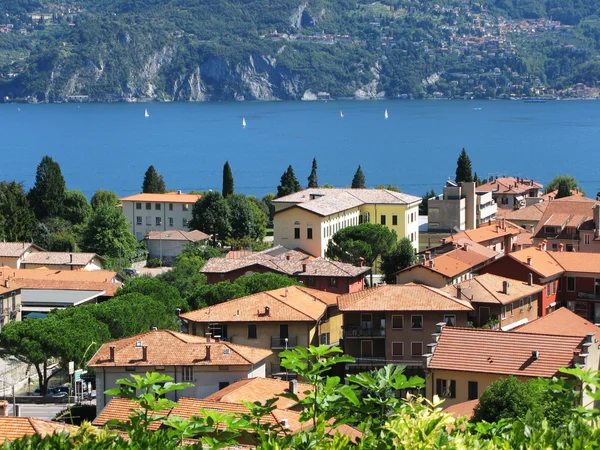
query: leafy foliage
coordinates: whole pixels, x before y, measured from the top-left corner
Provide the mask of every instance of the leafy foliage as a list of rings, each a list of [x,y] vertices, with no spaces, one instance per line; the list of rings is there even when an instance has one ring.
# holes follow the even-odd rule
[[[116,207],[119,202],[119,198],[116,193],[102,189],[98,189],[94,194],[91,199],[91,205],[94,210],[98,208],[98,206],[102,204],[107,204]]]
[[[565,197],[572,195],[572,191],[578,191],[585,195],[581,187],[574,177],[567,175],[559,175],[554,178],[547,184],[545,189],[547,193],[558,191],[556,198],[560,198]]]
[[[377,224],[368,224],[347,227],[335,233],[328,245],[326,253],[327,257],[331,259],[348,263],[358,265],[363,261],[368,265],[372,266],[375,260],[381,255],[385,255],[396,245],[397,237],[396,233],[385,226]]]
[[[419,215],[422,215],[427,216],[428,214],[428,200],[436,196],[435,191],[432,189],[431,191],[427,191],[422,197],[422,201],[419,206]]]
[[[165,183],[163,177],[156,170],[152,164],[147,170],[144,176],[142,188],[142,193],[156,193],[161,194],[165,193],[166,189]]]
[[[64,211],[61,217],[75,225],[84,224],[89,218],[92,212],[92,208],[84,194],[78,190],[71,190],[66,193],[64,204]]]
[[[3,182],[0,182],[0,239],[11,242],[24,242],[31,241],[37,230],[38,224],[33,211],[30,206],[26,195],[21,184],[14,181],[8,182]]]
[[[290,164],[287,169],[281,177],[280,184],[277,188],[277,198],[283,197],[299,191],[302,189],[300,184],[295,175],[293,169]]]
[[[197,201],[194,205],[192,213],[192,219],[190,223],[190,228],[200,230],[212,236],[214,241],[224,241],[229,235],[231,228],[229,222],[229,205],[225,198],[218,192],[209,192]]]
[[[393,249],[382,257],[381,269],[384,274],[384,281],[389,284],[395,284],[396,280],[395,273],[416,263],[417,259],[416,253],[412,243],[409,238],[402,238]]]
[[[59,165],[50,156],[44,156],[37,168],[35,183],[28,195],[29,202],[38,220],[43,220],[47,218],[61,216],[63,212],[66,195],[66,184]]]

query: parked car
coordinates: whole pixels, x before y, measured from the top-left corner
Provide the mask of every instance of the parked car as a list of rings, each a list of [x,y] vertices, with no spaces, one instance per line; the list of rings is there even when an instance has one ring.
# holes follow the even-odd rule
[[[57,391],[59,392],[54,392],[51,396],[54,398],[64,398],[68,396],[68,394],[67,392],[63,392]]]
[[[48,387],[48,388],[46,392],[46,396],[50,396],[54,394],[56,392],[54,388]],[[40,388],[37,388],[30,394],[36,396],[40,396],[41,394],[41,392]]]
[[[126,268],[124,269],[123,270],[124,274],[130,276],[136,276],[140,274],[140,273],[137,269],[133,268]]]

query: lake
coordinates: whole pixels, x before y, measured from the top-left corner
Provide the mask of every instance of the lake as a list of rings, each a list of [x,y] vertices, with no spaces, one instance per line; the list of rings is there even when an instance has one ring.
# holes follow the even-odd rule
[[[600,165],[597,158],[600,141],[600,101],[551,101],[544,103],[526,103],[519,101],[330,101],[325,102],[253,102],[130,104],[4,104],[0,105],[0,179],[22,181],[28,189],[33,184],[36,167],[43,155],[48,154],[60,163],[68,188],[77,188],[89,197],[99,188],[114,190],[121,196],[139,193],[146,168],[152,163],[164,177],[168,189],[220,190],[223,164],[228,159],[234,173],[236,191],[259,196],[275,191],[282,174],[291,163],[301,184],[306,185],[313,157],[317,157],[319,182],[348,187],[358,165],[362,165],[368,185],[395,184],[405,192],[419,196],[432,187],[439,193],[447,178],[454,176],[458,154],[465,147],[479,176],[508,175],[533,178],[544,183],[556,175],[568,173],[576,177],[588,195],[593,197],[600,188]],[[389,110],[389,119],[384,118],[384,109]],[[242,118],[246,118],[247,126],[242,128]],[[146,107],[151,117],[144,117]]]

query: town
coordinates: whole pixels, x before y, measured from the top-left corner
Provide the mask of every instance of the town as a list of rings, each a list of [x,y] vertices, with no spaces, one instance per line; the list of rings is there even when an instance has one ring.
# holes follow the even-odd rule
[[[386,434],[386,414],[435,406],[430,413],[462,425],[436,432],[467,439],[464,424],[529,418],[538,413],[554,426],[578,420],[577,411],[598,412],[598,394],[600,299],[600,199],[587,197],[573,176],[559,175],[545,186],[533,179],[507,176],[479,179],[464,148],[456,161],[456,178],[440,182],[441,194],[411,195],[396,186],[368,184],[359,165],[349,187],[320,186],[316,158],[304,188],[290,165],[283,173],[277,191],[262,198],[236,193],[232,166],[225,162],[221,191],[187,192],[167,190],[164,179],[153,165],[145,172],[141,193],[119,198],[114,192],[99,189],[89,201],[80,191],[68,188],[59,165],[47,155],[39,164],[31,191],[14,181],[0,181],[0,346],[3,364],[0,415],[0,441],[15,440],[31,434],[74,436],[85,419],[95,427],[130,433],[141,423],[157,441],[177,422],[191,427],[181,437],[206,447],[213,440],[258,448],[266,433],[275,440],[284,437],[292,449],[323,420],[322,439],[364,449],[397,442],[398,436]],[[225,425],[231,414],[254,420]],[[555,398],[549,393],[560,385],[563,397]],[[344,417],[344,408],[355,408],[352,417]],[[148,419],[149,411],[169,420]]]

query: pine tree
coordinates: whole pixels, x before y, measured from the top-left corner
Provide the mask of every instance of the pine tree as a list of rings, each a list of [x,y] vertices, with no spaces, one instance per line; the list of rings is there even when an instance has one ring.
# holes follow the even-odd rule
[[[557,195],[556,196],[557,199],[571,196],[572,194],[568,181],[564,180],[560,180],[558,183]]]
[[[66,197],[66,184],[58,163],[48,156],[44,156],[37,168],[35,184],[28,194],[28,200],[38,220],[43,220],[50,217],[60,217],[63,210],[63,204]]]
[[[475,172],[473,176],[473,182],[475,182],[475,185],[478,186],[482,184],[480,179],[479,178],[477,174],[477,172]]]
[[[459,157],[457,161],[456,176],[455,182],[471,182],[473,181],[471,161],[467,154],[465,149],[463,148]]]
[[[280,184],[277,189],[277,198],[281,197],[300,191],[302,188],[299,183],[294,173],[292,166],[290,165],[286,171],[283,174],[280,181]]]
[[[223,176],[222,193],[223,197],[227,197],[234,194],[234,180],[229,162],[227,160],[223,168]]]
[[[166,189],[165,184],[163,178],[155,169],[152,164],[147,170],[144,177],[142,189],[142,193],[158,193],[160,194],[165,193]]]
[[[360,165],[359,165],[357,170],[354,176],[352,181],[351,188],[357,189],[360,188],[366,188],[365,180],[365,176]]]
[[[317,165],[316,158],[313,158],[312,165],[312,169],[310,174],[308,178],[308,188],[317,188],[319,187],[318,182],[317,169]]]

